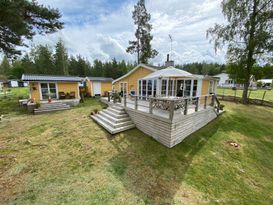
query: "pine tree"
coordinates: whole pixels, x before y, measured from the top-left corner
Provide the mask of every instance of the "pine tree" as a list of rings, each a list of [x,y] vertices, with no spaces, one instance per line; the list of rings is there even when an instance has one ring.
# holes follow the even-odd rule
[[[56,44],[54,57],[55,67],[55,74],[66,75],[68,75],[68,56],[67,51],[62,40],[59,40],[57,44]]]
[[[48,46],[39,45],[36,49],[35,52],[34,62],[35,64],[35,71],[33,71],[37,74],[45,74],[54,75],[55,73],[54,65],[53,56],[52,52]]]
[[[135,7],[134,6],[133,17],[132,15],[135,24],[137,27],[135,34],[136,40],[132,41],[129,41],[129,46],[126,51],[132,54],[137,53],[137,60],[138,64],[141,63],[148,63],[149,58],[153,58],[159,53],[154,49],[152,49],[151,42],[153,38],[151,34],[150,34],[152,27],[152,26],[149,22],[151,18],[151,16],[147,11],[145,5],[145,1],[143,0],[139,0],[139,1]]]
[[[60,12],[56,9],[50,8],[39,4],[34,0],[31,1],[27,0],[0,0],[0,35],[1,33],[0,42],[0,51],[4,52],[8,57],[22,53],[17,48],[17,46],[26,46],[23,42],[25,38],[31,40],[36,33],[40,34],[51,33],[63,28],[63,23],[59,21],[61,16]]]
[[[9,62],[7,56],[4,56],[0,66],[0,74],[3,75],[7,76],[11,73],[10,72],[11,67]]]

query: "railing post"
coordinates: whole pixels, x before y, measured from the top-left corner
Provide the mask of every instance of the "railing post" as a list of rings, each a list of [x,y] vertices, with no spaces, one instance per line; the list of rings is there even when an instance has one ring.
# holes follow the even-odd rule
[[[127,98],[126,100],[126,95],[124,95],[124,107],[126,107],[127,101],[126,103]]]
[[[170,101],[169,114],[169,118],[172,122],[174,115],[174,101]]]
[[[137,110],[138,106],[138,96],[135,96],[135,110]]]
[[[185,104],[184,115],[187,115],[188,111],[188,99],[185,99]]]
[[[215,95],[212,95],[211,106],[214,106],[215,104]]]
[[[149,104],[149,113],[152,114],[153,109],[152,104],[153,106],[153,99],[150,99]]]
[[[198,112],[199,102],[199,97],[197,97],[196,100],[195,112]]]
[[[110,92],[106,92],[108,93],[108,102],[110,102]]]
[[[207,107],[207,102],[208,96],[205,96],[204,109],[208,108]]]

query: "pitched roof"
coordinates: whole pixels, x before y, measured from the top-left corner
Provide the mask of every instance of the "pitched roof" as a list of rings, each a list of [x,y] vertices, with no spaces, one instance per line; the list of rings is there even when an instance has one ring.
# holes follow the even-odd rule
[[[86,77],[91,81],[98,81],[107,82],[111,82],[114,80],[112,78],[100,77]]]
[[[143,78],[144,79],[158,78],[163,77],[192,77],[194,76],[190,73],[186,71],[175,68],[171,66],[169,67],[168,67],[164,69],[159,70]]]
[[[114,83],[128,76],[134,72],[136,70],[141,67],[148,69],[155,72],[156,71],[160,69],[160,68],[155,66],[143,64],[142,63],[138,65],[133,69],[126,74],[117,79],[112,82],[113,83]]]
[[[59,81],[66,82],[80,82],[84,79],[76,76],[65,76],[45,75],[29,74],[23,74],[22,76],[22,80],[25,81],[54,81],[61,82]]]

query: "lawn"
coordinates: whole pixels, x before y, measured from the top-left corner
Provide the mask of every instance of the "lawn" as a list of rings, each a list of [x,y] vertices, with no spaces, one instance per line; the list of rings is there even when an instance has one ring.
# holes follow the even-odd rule
[[[273,101],[273,90],[249,90],[248,96],[253,99],[262,99],[265,91],[266,91],[266,93],[264,99],[265,100],[269,101]],[[217,94],[222,95],[229,95],[234,96],[236,94],[237,97],[242,97],[243,92],[244,91],[240,89],[236,90],[236,92],[230,88],[217,88]]]
[[[31,115],[10,113],[0,125],[0,204],[129,204],[273,204],[273,109],[257,106],[246,106],[239,104],[224,102],[226,113],[215,120],[205,127],[189,137],[183,142],[171,149],[165,147],[136,129],[112,136],[91,120],[88,115],[92,109],[101,109],[103,105],[97,99],[90,99],[79,107],[66,111],[40,115]],[[227,144],[231,139],[241,145],[237,148]]]
[[[29,94],[28,93],[28,87],[25,87],[21,88],[12,88],[8,89],[6,94],[1,93],[0,96],[0,115],[4,114],[13,113],[21,114],[21,113],[25,111],[21,109],[18,106],[18,100],[21,99],[27,99]]]

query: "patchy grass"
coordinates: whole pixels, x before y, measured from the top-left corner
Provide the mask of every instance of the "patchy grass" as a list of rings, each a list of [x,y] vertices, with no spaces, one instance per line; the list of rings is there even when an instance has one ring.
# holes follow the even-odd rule
[[[265,100],[269,101],[273,101],[273,90],[249,90],[249,93],[247,94],[251,94],[248,96],[253,99],[262,99],[265,91],[266,91],[266,93],[264,99]],[[221,95],[224,94],[224,95],[228,95],[235,96],[235,93],[237,97],[242,97],[243,92],[244,91],[240,89],[239,91],[237,88],[236,92],[230,88],[217,88],[217,93]]]
[[[0,124],[0,202],[7,204],[273,204],[273,109],[256,106],[247,106],[224,102],[226,113],[203,128],[172,149],[168,149],[136,129],[112,136],[87,117],[93,109],[102,109],[102,105],[95,99],[90,99],[75,109],[55,113],[40,115],[15,115]],[[239,149],[229,145],[227,141],[234,141],[240,145]]]
[[[19,114],[17,113],[23,114],[21,113],[26,113],[25,110],[21,109],[18,105],[19,105],[18,102],[19,99],[27,99],[28,97],[28,88],[26,87],[22,87],[24,88],[11,88],[7,89],[8,93],[6,94],[1,94],[0,97],[0,115],[4,115],[13,113],[14,114]]]

